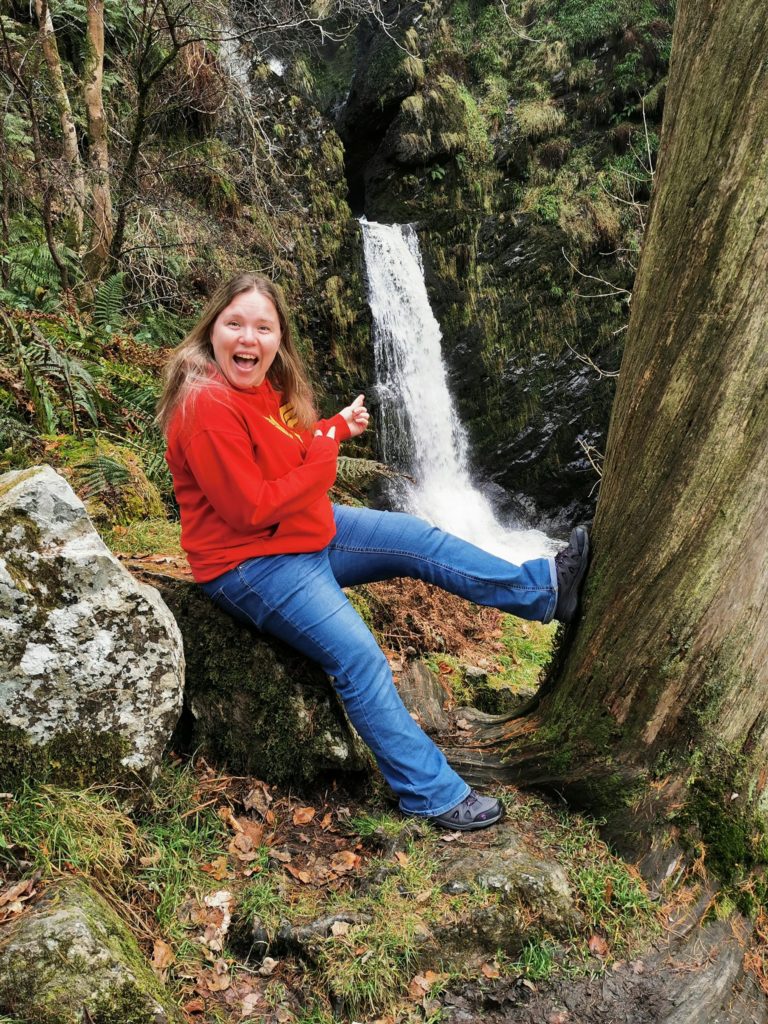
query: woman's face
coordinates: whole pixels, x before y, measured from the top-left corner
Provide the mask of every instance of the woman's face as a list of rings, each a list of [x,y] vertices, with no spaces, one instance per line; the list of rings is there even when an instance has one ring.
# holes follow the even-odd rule
[[[237,295],[228,306],[224,308],[213,323],[210,336],[216,363],[227,381],[237,389],[253,388],[263,383],[279,348],[281,337],[280,321],[276,307],[270,298],[254,288]]]

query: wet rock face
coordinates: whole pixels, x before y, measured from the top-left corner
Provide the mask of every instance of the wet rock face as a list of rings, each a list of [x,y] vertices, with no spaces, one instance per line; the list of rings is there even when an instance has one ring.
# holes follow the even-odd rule
[[[284,785],[313,783],[330,771],[362,771],[369,763],[365,748],[348,721],[327,677],[317,666],[286,645],[241,624],[216,607],[196,585],[164,577],[152,577],[175,616],[183,635],[186,658],[185,712],[174,740],[174,749],[203,752],[212,762],[242,773],[253,774],[270,783]]]
[[[175,725],[181,708],[184,665],[181,638],[173,618],[155,589],[135,581],[108,550],[95,531],[81,503],[64,479],[48,466],[5,474],[0,482],[0,775],[11,780],[16,772],[83,784],[97,778],[101,782],[135,772],[151,776]]]
[[[83,1020],[113,1024],[181,1024],[181,1017],[146,962],[129,930],[100,896],[81,882],[69,881],[55,887],[31,910],[0,930],[0,1011],[20,1020],[34,1021],[38,1024],[79,1024]]]

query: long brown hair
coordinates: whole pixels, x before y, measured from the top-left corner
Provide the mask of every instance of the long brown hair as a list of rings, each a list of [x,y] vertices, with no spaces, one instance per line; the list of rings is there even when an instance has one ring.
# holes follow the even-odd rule
[[[268,380],[282,395],[285,403],[291,403],[300,427],[308,429],[317,419],[312,389],[294,342],[285,298],[281,287],[262,275],[247,273],[241,273],[218,287],[212,295],[199,320],[171,355],[164,371],[164,388],[157,407],[156,420],[166,434],[175,409],[186,402],[201,387],[213,386],[228,387],[221,374],[212,372],[216,366],[210,335],[212,326],[221,312],[241,293],[255,290],[272,301],[277,311],[281,332],[280,344],[273,362],[267,373]]]

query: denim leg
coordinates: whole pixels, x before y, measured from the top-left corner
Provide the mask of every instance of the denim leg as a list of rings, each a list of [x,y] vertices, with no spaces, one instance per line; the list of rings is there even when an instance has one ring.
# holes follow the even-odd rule
[[[335,687],[355,728],[373,752],[386,781],[398,796],[402,810],[420,816],[440,814],[456,805],[469,793],[469,787],[448,764],[443,753],[412,719],[397,693],[386,657],[334,578],[326,550],[314,553],[268,556],[252,559],[202,587],[217,604],[234,616],[276,636],[320,664],[334,680]]]
[[[556,606],[557,586],[554,559],[547,557],[526,561],[519,566],[484,551],[411,515],[334,505],[337,532],[329,547],[330,565],[340,585],[347,586],[400,576],[415,577],[437,585],[447,591],[482,605],[492,606],[530,620],[551,621]]]

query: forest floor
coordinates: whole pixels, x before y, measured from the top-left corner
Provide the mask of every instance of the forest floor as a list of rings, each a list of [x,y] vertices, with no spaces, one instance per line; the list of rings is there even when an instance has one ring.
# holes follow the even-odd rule
[[[170,753],[152,787],[130,802],[108,788],[74,792],[47,785],[0,796],[0,923],[26,912],[53,882],[74,875],[86,878],[127,920],[156,973],[169,987],[190,1024],[230,1024],[250,1020],[296,1024],[330,1024],[332,1020],[472,1024],[482,1021],[533,1024],[654,1024],[659,1021],[755,1024],[765,1023],[766,960],[732,916],[733,904],[709,890],[695,867],[658,890],[650,890],[635,867],[616,857],[600,837],[600,823],[570,812],[563,804],[508,787],[498,787],[507,811],[506,833],[527,856],[558,865],[568,879],[574,913],[559,929],[539,917],[534,905],[508,907],[502,887],[447,883],[446,866],[463,855],[486,856],[500,827],[474,833],[446,833],[401,817],[379,777],[336,778],[310,792],[293,793]],[[490,702],[519,699],[531,692],[551,649],[553,630],[472,606],[412,580],[361,588],[353,598],[369,617],[397,673],[407,658],[422,656],[442,680],[449,708],[471,700],[478,684]],[[732,1010],[716,1017],[685,1016],[693,985],[716,986],[722,977],[736,984]],[[156,569],[186,578],[188,571],[180,555],[135,550],[124,559],[132,570]],[[487,926],[509,910],[516,923],[507,933]],[[696,928],[704,917],[714,924],[691,942]]]

